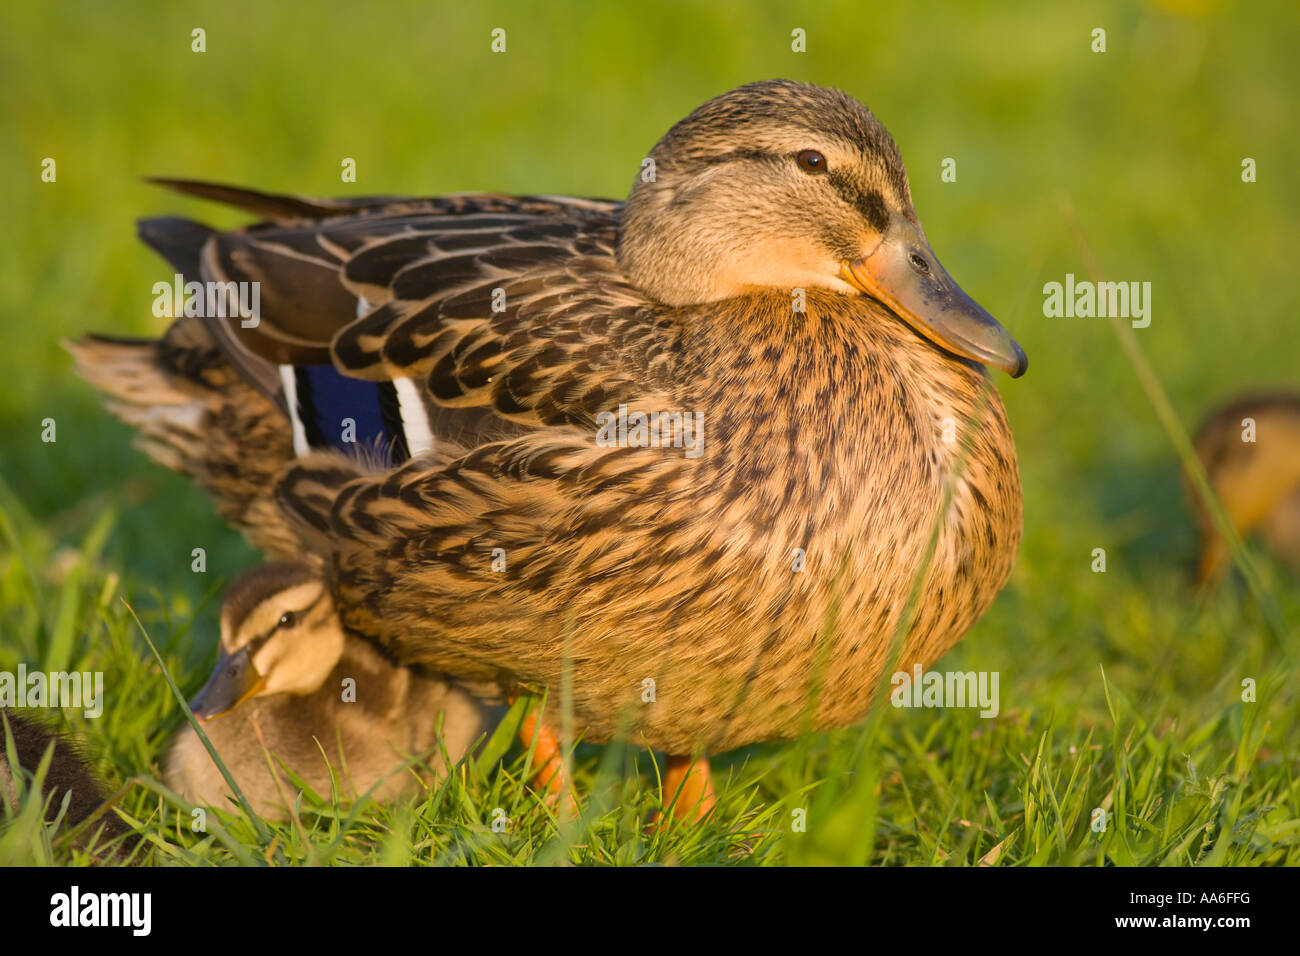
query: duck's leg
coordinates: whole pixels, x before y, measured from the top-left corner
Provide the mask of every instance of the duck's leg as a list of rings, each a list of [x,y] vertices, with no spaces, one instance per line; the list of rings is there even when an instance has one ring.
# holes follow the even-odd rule
[[[533,787],[546,793],[547,800],[571,816],[576,816],[578,807],[565,773],[562,752],[558,737],[537,711],[525,715],[520,725],[518,736],[525,748],[532,748],[536,740],[533,760],[534,766],[531,781]]]
[[[668,756],[662,782],[664,803],[669,817],[680,821],[695,822],[703,819],[712,811],[716,801],[708,759],[704,754],[696,757]],[[657,812],[653,823],[657,828],[665,822]]]

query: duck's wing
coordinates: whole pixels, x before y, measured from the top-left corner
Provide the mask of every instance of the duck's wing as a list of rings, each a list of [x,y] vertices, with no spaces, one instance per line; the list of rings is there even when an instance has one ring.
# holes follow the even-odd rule
[[[599,410],[617,405],[617,395],[651,383],[661,369],[672,334],[656,308],[626,282],[616,263],[617,219],[608,212],[568,208],[562,213],[501,225],[496,214],[479,214],[458,234],[432,237],[419,230],[369,242],[350,259],[342,272],[350,290],[377,307],[340,331],[331,344],[335,365],[348,375],[378,381],[418,382],[434,414],[434,439],[465,440],[441,427],[475,419],[484,423],[484,442],[527,429],[568,423],[590,425]]]
[[[270,218],[235,232],[217,232],[182,219],[145,220],[140,234],[183,273],[230,290],[230,312],[242,304],[245,312],[205,321],[232,364],[290,417],[299,454],[349,441],[356,447],[386,447],[388,465],[443,443],[461,451],[525,428],[586,415],[584,408],[617,366],[606,353],[630,335],[645,334],[636,314],[648,304],[621,277],[614,256],[620,203],[598,200],[470,194],[421,199],[379,197],[336,201],[283,196],[194,181],[168,180],[165,184],[186,193],[238,206]],[[336,424],[350,417],[357,432],[341,440]],[[255,289],[256,321],[245,315],[252,302]]]

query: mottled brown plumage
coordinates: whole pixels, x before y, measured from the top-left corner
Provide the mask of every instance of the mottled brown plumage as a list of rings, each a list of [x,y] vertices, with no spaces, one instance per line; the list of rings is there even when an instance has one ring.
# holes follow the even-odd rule
[[[332,497],[315,491],[319,480],[340,489],[327,530],[336,550],[337,591],[349,625],[434,668],[480,678],[499,676],[558,689],[567,645],[574,667],[574,706],[592,740],[608,739],[627,716],[648,742],[676,754],[701,744],[712,750],[797,734],[813,683],[818,634],[834,632],[814,727],[840,726],[862,716],[889,653],[888,642],[920,564],[960,444],[943,442],[944,419],[960,423],[977,410],[983,375],[945,358],[881,311],[832,293],[814,292],[805,315],[791,317],[784,293],[759,295],[698,311],[709,318],[683,328],[679,349],[705,375],[683,368],[661,396],[627,399],[635,409],[695,409],[705,413],[707,452],[696,461],[675,450],[598,448],[588,428],[555,426],[506,442],[485,445],[447,468],[430,471],[417,459],[391,475],[345,481],[332,464],[319,471],[310,460],[291,472],[282,489],[293,507]],[[931,662],[948,649],[991,601],[1009,571],[1018,530],[1019,490],[1005,419],[994,399],[947,521],[903,663]],[[641,703],[644,680],[655,680],[656,702]],[[504,549],[507,569],[493,572],[492,549]],[[796,573],[796,549],[804,549],[807,567]]]
[[[267,505],[270,469],[285,516],[273,531],[248,526],[249,507],[220,506],[254,537],[291,538],[326,562],[344,621],[400,657],[460,676],[558,691],[569,668],[574,717],[590,741],[621,734],[676,755],[791,737],[805,729],[843,726],[865,714],[937,522],[937,546],[899,664],[932,663],[983,613],[1008,576],[1020,538],[1020,491],[1014,449],[1001,404],[978,359],[1020,374],[1025,356],[1004,331],[956,288],[923,241],[896,146],[868,110],[840,92],[780,81],[747,86],[709,102],[655,147],[656,176],[638,179],[628,202],[486,196],[356,203],[350,207],[181,183],[179,189],[245,204],[275,221],[204,238],[196,253],[194,226],[157,226],[153,242],[208,278],[263,282],[261,327],[205,323],[208,340],[279,405],[272,363],[330,362],[349,377],[417,385],[433,449],[387,468],[334,452],[272,455],[244,473],[236,456],[182,467],[223,472],[233,500]],[[623,405],[630,412],[703,414],[703,445],[697,458],[681,447],[616,447],[598,441],[602,424]],[[114,395],[123,390],[103,375],[96,384]]]

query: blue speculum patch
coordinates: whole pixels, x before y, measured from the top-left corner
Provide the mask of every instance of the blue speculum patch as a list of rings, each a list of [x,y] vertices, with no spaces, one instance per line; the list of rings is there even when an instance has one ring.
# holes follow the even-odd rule
[[[392,465],[405,460],[408,455],[396,393],[391,383],[365,381],[345,376],[332,366],[302,366],[295,369],[298,408],[308,443],[313,448],[330,448],[354,455],[378,453],[384,465]]]

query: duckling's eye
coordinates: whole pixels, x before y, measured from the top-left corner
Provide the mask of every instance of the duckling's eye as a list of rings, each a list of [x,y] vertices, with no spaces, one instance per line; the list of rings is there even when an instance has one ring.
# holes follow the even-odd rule
[[[288,628],[293,626],[296,621],[296,615],[292,612],[285,612],[279,619],[277,626],[280,628]]]
[[[796,160],[801,169],[809,173],[823,173],[827,171],[827,163],[824,155],[815,150],[803,150],[797,154]]]

